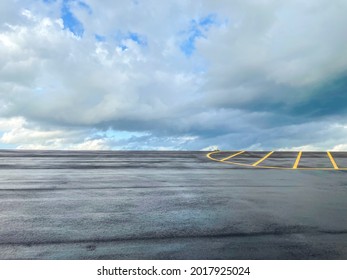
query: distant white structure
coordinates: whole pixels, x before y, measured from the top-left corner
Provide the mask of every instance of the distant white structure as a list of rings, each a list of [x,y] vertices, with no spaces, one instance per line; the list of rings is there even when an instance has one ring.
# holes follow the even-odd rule
[[[200,150],[203,151],[214,151],[219,150],[219,147],[215,145],[211,146],[209,146],[202,149]]]

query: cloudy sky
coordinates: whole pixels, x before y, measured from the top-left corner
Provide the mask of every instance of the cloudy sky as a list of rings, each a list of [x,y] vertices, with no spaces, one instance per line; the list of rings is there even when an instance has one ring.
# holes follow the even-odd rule
[[[217,145],[220,149],[234,149],[271,150],[275,149],[336,150],[347,150],[347,0],[282,0],[181,0],[169,1],[147,0],[82,0],[0,0],[0,148],[47,149],[168,149],[198,150]]]

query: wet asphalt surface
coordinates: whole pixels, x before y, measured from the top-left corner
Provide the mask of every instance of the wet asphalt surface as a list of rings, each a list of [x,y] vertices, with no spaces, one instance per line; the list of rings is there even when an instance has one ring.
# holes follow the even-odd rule
[[[347,172],[339,170],[284,170],[248,168],[207,160],[205,152],[82,152],[40,151],[2,151],[0,153],[0,259],[347,259]],[[302,164],[310,166],[327,166],[331,163],[324,153],[304,153]],[[297,153],[284,152],[274,154],[267,164],[291,166],[295,160]],[[333,154],[338,164],[347,166],[347,153]],[[259,152],[237,159],[253,162],[266,154]]]

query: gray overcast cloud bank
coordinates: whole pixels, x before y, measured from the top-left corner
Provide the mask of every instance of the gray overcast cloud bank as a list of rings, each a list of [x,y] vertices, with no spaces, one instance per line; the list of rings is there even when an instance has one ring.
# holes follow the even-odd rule
[[[87,149],[188,149],[197,150],[216,145],[221,149],[324,149],[347,150],[347,138],[347,35],[347,0],[273,1],[269,0],[209,1],[140,1],[51,0],[39,1],[4,1],[0,5],[0,144],[2,148]]]

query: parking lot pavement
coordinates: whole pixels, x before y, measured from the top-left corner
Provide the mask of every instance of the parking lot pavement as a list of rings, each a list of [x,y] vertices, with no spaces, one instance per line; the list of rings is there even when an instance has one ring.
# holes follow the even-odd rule
[[[203,152],[113,152],[11,151],[0,151],[0,259],[347,259],[347,213],[346,153],[330,153],[337,165],[336,169],[327,153],[302,153],[298,161],[299,152],[274,152],[264,159],[270,152],[245,152],[233,157],[229,157],[240,151],[207,153]]]

